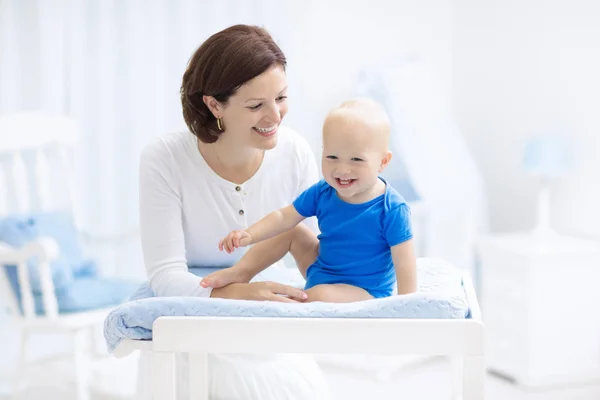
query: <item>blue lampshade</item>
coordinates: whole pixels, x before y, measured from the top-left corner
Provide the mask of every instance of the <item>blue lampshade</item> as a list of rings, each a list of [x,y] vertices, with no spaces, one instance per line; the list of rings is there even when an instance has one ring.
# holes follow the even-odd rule
[[[530,139],[525,146],[522,163],[523,169],[529,174],[543,178],[556,178],[565,175],[569,170],[571,166],[571,159],[570,155],[569,144],[564,138],[551,135],[544,135]]]

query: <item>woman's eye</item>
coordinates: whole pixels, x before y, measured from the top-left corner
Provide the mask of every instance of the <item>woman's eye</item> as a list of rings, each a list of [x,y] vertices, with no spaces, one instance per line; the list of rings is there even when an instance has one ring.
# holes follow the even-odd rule
[[[247,107],[248,109],[253,110],[258,110],[262,105],[263,104],[258,104],[256,105]]]

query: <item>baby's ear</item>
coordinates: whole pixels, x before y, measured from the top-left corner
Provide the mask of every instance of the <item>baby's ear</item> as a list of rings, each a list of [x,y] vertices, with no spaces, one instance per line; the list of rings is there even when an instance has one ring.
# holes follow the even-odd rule
[[[386,151],[388,152],[384,153],[384,156],[381,161],[379,169],[379,172],[383,172],[383,171],[389,164],[392,158],[392,152],[390,151]]]

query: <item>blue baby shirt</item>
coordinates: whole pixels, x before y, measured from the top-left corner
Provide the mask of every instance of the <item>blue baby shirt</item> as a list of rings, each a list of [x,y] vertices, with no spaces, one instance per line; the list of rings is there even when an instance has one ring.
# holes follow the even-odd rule
[[[351,204],[340,199],[335,190],[325,180],[321,180],[302,193],[293,204],[298,213],[305,217],[317,216],[320,232],[318,237],[320,241],[319,255],[316,261],[307,271],[306,289],[319,284],[336,283],[344,283],[363,288],[375,297],[384,297],[392,294],[396,280],[390,247],[408,240],[413,237],[410,219],[410,209],[401,195],[386,183],[386,192],[380,196],[362,204]]]

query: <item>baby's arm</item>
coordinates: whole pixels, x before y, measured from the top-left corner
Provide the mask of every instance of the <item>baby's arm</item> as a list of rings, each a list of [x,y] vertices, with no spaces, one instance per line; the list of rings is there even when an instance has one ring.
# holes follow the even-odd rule
[[[290,205],[273,212],[264,217],[256,223],[245,230],[241,230],[233,231],[219,242],[219,249],[227,251],[229,253],[233,252],[235,248],[247,246],[273,237],[290,230],[300,223],[305,217],[299,214],[293,205]]]
[[[416,258],[414,252],[413,240],[411,239],[391,247],[392,258],[395,267],[397,282],[398,294],[406,294],[416,292],[417,290]]]

